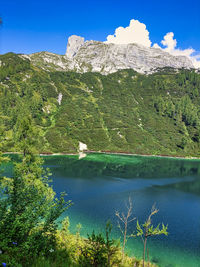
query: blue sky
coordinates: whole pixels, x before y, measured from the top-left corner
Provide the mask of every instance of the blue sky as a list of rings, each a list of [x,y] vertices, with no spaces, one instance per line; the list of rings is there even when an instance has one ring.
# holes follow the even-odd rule
[[[200,17],[199,13],[200,7],[200,0],[172,0],[167,1],[157,0],[147,0],[133,1],[125,0],[121,1],[117,0],[102,0],[68,1],[60,0],[54,1],[40,0],[1,0],[0,11],[0,15],[3,20],[3,24],[0,30],[0,54],[5,53],[10,51],[18,53],[30,53],[42,51],[47,51],[60,54],[64,54],[66,49],[67,39],[70,35],[74,34],[82,36],[87,40],[96,40],[105,41],[107,36],[114,33],[116,28],[120,26],[127,27],[132,19],[136,19],[145,24],[149,32],[150,40],[154,43],[160,44],[167,32],[173,32],[178,43],[178,47],[182,49],[193,47],[196,51],[200,52]]]

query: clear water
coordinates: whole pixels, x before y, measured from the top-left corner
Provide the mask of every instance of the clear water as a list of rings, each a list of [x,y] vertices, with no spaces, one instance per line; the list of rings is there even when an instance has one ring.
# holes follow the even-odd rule
[[[77,223],[82,223],[81,234],[85,236],[93,230],[97,231],[104,231],[106,222],[109,218],[113,224],[113,235],[116,239],[120,237],[120,232],[117,226],[117,219],[115,212],[126,212],[125,202],[131,197],[133,202],[133,213],[141,223],[147,218],[153,204],[155,203],[160,212],[153,219],[154,226],[161,222],[168,225],[169,236],[165,237],[159,236],[148,241],[150,258],[160,266],[165,267],[179,266],[180,267],[200,267],[200,161],[153,157],[129,156],[98,154],[90,154],[85,158],[78,160],[78,156],[53,156],[45,157],[45,166],[50,168],[52,173],[52,182],[54,190],[58,193],[65,191],[69,194],[66,199],[71,199],[74,203],[63,216],[69,216],[71,224],[71,230],[75,232]],[[127,246],[127,254],[142,257],[142,240],[138,239],[129,239]],[[135,228],[135,221],[128,226],[130,234]]]

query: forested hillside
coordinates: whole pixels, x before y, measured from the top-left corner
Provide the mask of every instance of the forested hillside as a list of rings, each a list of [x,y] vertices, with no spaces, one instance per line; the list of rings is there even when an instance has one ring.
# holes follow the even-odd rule
[[[15,127],[18,120],[31,112],[38,133],[37,137],[40,141],[38,147],[42,153],[77,152],[79,140],[87,145],[89,150],[102,151],[119,151],[144,154],[158,154],[188,156],[200,156],[200,74],[194,71],[184,70],[162,69],[151,75],[139,74],[132,70],[122,70],[106,76],[96,73],[86,73],[82,74],[73,72],[50,71],[32,65],[29,60],[12,53],[0,56],[0,131],[4,151],[18,151],[15,140],[16,134]]]

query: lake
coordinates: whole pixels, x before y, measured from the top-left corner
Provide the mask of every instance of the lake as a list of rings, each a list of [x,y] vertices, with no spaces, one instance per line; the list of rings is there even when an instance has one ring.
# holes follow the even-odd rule
[[[52,183],[54,190],[58,193],[65,191],[68,193],[66,200],[71,199],[73,204],[63,216],[69,216],[71,225],[70,228],[72,232],[76,232],[76,224],[82,223],[81,235],[86,236],[94,230],[97,232],[104,231],[107,220],[111,220],[113,227],[113,237],[120,238],[120,231],[117,226],[118,222],[115,212],[117,211],[126,213],[126,202],[130,196],[133,203],[133,216],[137,218],[141,224],[147,218],[153,204],[160,210],[153,218],[153,225],[160,223],[168,224],[168,230],[169,234],[167,237],[163,236],[155,237],[148,240],[150,259],[154,262],[163,267],[177,266],[182,267],[200,267],[200,160],[178,159],[170,158],[116,155],[91,153],[84,158],[79,160],[77,156],[50,156],[44,157],[45,161],[45,167],[50,167],[52,174]],[[127,254],[142,257],[142,241],[138,238],[130,238],[127,244]],[[135,230],[136,221],[132,221],[129,225],[129,234]]]

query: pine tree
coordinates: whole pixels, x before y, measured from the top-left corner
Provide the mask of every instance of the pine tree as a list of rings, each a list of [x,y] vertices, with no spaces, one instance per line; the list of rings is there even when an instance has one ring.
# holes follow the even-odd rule
[[[57,220],[60,216],[70,205],[70,201],[66,202],[64,199],[64,195],[63,193],[59,199],[55,198],[55,193],[48,183],[49,171],[42,167],[43,161],[41,158],[34,154],[35,150],[34,145],[37,141],[34,137],[34,127],[32,121],[31,116],[18,119],[15,129],[16,133],[16,142],[18,141],[18,147],[22,149],[23,155],[20,162],[16,163],[15,166],[14,176],[10,178],[1,178],[0,213],[0,247],[3,252],[8,255],[10,259],[14,258],[25,266],[29,263],[30,260],[42,253],[45,254],[55,246],[55,234],[57,227]]]

